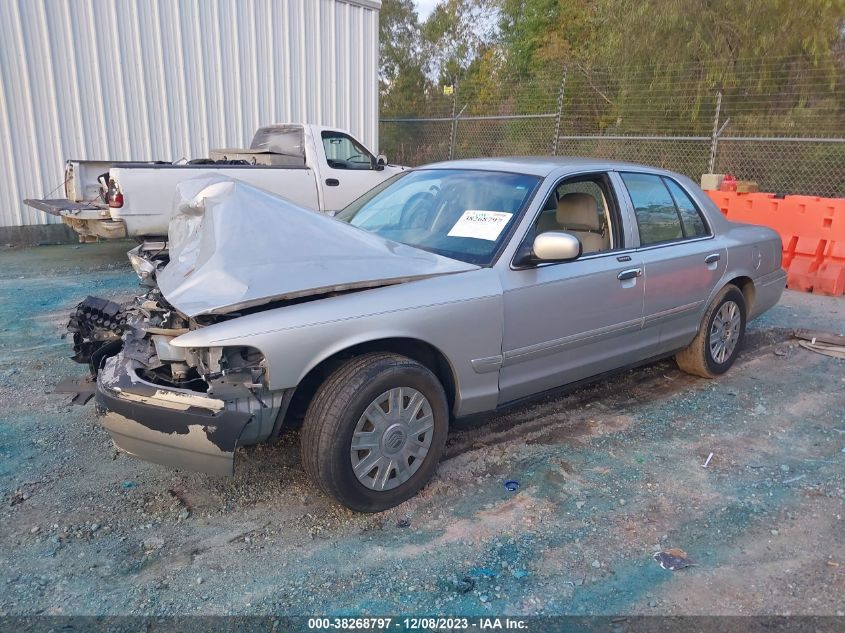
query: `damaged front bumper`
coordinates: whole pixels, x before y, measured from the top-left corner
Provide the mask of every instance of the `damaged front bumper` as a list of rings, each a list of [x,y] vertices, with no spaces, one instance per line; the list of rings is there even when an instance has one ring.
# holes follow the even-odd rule
[[[191,391],[165,388],[139,378],[132,361],[121,353],[106,360],[97,377],[96,404],[102,423],[118,448],[145,460],[168,466],[220,475],[232,475],[234,470],[234,451],[253,415],[249,412],[227,409],[225,401]]]

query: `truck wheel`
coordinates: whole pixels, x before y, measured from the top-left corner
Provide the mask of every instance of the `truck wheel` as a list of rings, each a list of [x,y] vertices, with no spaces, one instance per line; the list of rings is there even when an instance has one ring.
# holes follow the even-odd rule
[[[707,378],[712,378],[726,372],[735,361],[743,340],[746,323],[746,307],[743,294],[737,287],[729,284],[718,293],[706,311],[699,331],[689,346],[675,356],[678,365],[684,372]]]
[[[414,496],[433,475],[444,447],[448,429],[448,406],[443,388],[434,374],[424,366],[406,357],[391,353],[369,353],[350,360],[335,370],[318,389],[307,410],[301,433],[301,456],[306,473],[326,493],[353,510],[365,512],[377,512],[393,507]]]

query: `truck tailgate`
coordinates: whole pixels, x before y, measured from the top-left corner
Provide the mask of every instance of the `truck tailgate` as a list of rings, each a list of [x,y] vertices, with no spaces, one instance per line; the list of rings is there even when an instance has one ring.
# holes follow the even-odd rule
[[[26,205],[47,213],[57,216],[65,215],[61,212],[69,212],[74,215],[86,211],[90,211],[101,212],[102,208],[86,202],[76,202],[66,199],[24,199]]]

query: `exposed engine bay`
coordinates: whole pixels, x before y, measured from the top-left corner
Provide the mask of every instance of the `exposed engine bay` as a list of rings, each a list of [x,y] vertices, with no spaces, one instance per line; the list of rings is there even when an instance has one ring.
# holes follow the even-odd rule
[[[129,252],[129,258],[146,291],[125,303],[90,296],[78,304],[71,316],[67,328],[73,339],[74,361],[88,365],[92,377],[124,396],[134,395],[151,400],[162,397],[165,390],[181,395],[181,401],[199,408],[234,411],[252,416],[239,440],[241,444],[260,441],[281,430],[278,422],[285,392],[270,392],[265,385],[266,366],[260,352],[252,348],[216,347],[193,350],[170,345],[173,339],[194,329],[238,315],[203,315],[188,317],[169,304],[156,284],[155,273],[168,263],[167,244],[162,242],[145,242]],[[198,399],[189,398],[192,393],[202,397]]]
[[[67,327],[73,338],[74,360],[88,365],[92,378],[61,385],[60,391],[74,394],[73,402],[83,404],[94,397],[102,423],[120,449],[154,462],[217,474],[232,474],[235,448],[277,438],[284,427],[295,424],[308,403],[308,392],[318,386],[322,373],[308,374],[305,357],[290,365],[274,339],[259,330],[286,319],[286,309],[433,276],[475,269],[472,265],[393,242],[231,179],[214,176],[179,183],[167,241],[146,241],[127,253],[141,284],[141,294],[122,303],[106,298],[88,297],[76,306]]]

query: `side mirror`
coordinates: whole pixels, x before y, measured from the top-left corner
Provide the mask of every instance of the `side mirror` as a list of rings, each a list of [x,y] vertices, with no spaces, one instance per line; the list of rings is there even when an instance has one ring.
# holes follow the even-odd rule
[[[530,252],[521,258],[521,264],[535,264],[547,262],[564,262],[576,259],[581,255],[582,247],[579,239],[573,234],[561,231],[546,231],[535,236]]]
[[[379,154],[376,159],[376,163],[375,170],[379,171],[383,170],[388,163],[387,157],[383,154]]]

